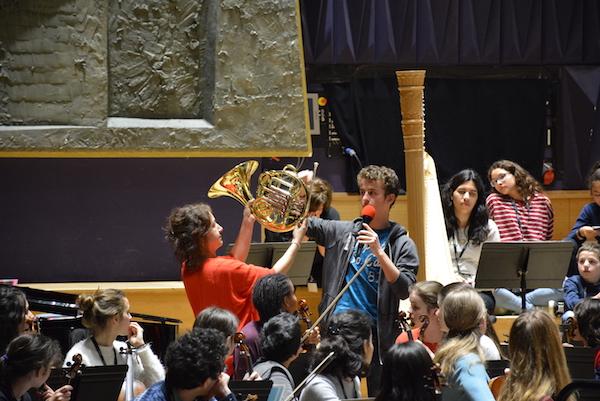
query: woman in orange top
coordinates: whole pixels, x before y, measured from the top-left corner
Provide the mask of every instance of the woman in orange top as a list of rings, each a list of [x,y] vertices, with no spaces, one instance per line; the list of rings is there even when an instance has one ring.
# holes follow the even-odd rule
[[[443,334],[438,317],[435,315],[438,308],[438,296],[443,286],[439,283],[435,281],[418,282],[411,286],[409,291],[410,311],[411,319],[415,324],[415,328],[411,331],[412,335],[415,340],[421,338],[424,345],[428,347],[432,353],[436,351],[438,343],[442,340]],[[409,338],[407,332],[402,332],[396,339],[397,344],[408,342]],[[422,336],[421,329],[425,320],[429,322]]]
[[[187,205],[174,209],[169,216],[166,229],[168,239],[172,244],[176,255],[181,264],[181,273],[188,299],[196,316],[204,308],[214,305],[231,311],[239,318],[239,329],[251,321],[260,319],[251,301],[253,284],[260,278],[271,273],[285,273],[289,270],[298,251],[306,231],[306,225],[304,224],[294,229],[292,242],[287,250],[271,269],[246,264],[245,260],[248,255],[255,220],[248,206],[245,207],[242,222],[236,241],[228,256],[217,256],[217,251],[223,244],[222,233],[223,229],[217,222],[208,204],[199,203]]]

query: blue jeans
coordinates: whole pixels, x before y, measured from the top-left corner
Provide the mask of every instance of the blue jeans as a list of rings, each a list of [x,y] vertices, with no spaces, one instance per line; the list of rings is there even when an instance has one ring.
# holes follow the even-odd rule
[[[558,301],[563,299],[563,289],[542,288],[538,288],[526,294],[526,309],[531,309],[535,306],[547,306],[550,300]],[[504,288],[499,288],[494,290],[493,294],[496,301],[496,307],[506,309],[518,313],[522,311],[522,303],[521,296],[514,293],[508,289]]]

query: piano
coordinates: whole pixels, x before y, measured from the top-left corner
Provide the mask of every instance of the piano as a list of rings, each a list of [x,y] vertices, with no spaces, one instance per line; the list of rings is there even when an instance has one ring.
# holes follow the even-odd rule
[[[65,355],[73,344],[87,336],[87,332],[81,322],[81,316],[76,303],[77,295],[53,291],[49,291],[20,286],[18,288],[24,292],[29,303],[29,309],[34,312],[38,312],[37,317],[37,327],[41,333],[58,341]],[[152,343],[153,350],[162,361],[169,344],[177,338],[179,324],[183,322],[177,319],[130,312],[134,321],[138,322],[143,327],[145,341]]]

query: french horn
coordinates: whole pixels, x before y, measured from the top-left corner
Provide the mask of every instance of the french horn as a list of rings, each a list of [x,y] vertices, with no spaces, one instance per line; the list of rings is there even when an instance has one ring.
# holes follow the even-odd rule
[[[271,170],[261,173],[258,178],[258,185],[255,199],[250,190],[250,179],[253,173],[257,170],[259,163],[253,159],[237,165],[222,176],[212,185],[208,192],[208,198],[227,196],[235,199],[244,206],[253,200],[250,206],[251,212],[259,223],[268,230],[275,232],[285,232],[290,231],[307,216],[309,205],[309,192],[306,185],[297,175],[296,167],[287,164],[282,170]]]

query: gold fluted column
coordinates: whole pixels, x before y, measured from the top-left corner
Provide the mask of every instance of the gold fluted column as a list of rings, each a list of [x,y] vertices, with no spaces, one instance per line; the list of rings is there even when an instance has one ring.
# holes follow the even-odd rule
[[[426,263],[425,256],[425,237],[424,178],[424,120],[423,99],[425,71],[418,70],[416,71],[397,71],[396,73],[400,95],[405,158],[405,166],[407,190],[408,226],[409,234],[416,244],[420,261],[420,267],[417,280],[424,280]]]

